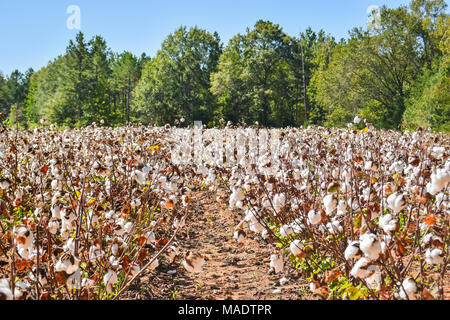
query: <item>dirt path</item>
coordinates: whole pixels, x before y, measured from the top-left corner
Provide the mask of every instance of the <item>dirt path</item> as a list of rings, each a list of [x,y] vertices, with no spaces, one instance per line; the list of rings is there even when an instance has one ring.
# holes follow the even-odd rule
[[[275,274],[269,270],[270,256],[275,246],[249,233],[241,245],[233,237],[234,228],[241,220],[244,214],[231,211],[227,206],[225,201],[216,202],[214,193],[204,192],[199,192],[196,199],[197,206],[193,207],[193,211],[186,222],[184,233],[179,238],[183,251],[191,250],[199,253],[205,258],[206,262],[200,275],[187,272],[181,264],[171,265],[163,263],[155,270],[144,276],[133,288],[128,298],[135,299],[180,299],[184,300],[209,299],[229,300],[246,299],[250,300],[295,299],[300,299],[308,294],[308,285],[294,268],[287,264],[283,273]],[[281,285],[279,280],[284,277],[288,279],[287,284]],[[175,275],[166,274],[168,270],[177,270]]]

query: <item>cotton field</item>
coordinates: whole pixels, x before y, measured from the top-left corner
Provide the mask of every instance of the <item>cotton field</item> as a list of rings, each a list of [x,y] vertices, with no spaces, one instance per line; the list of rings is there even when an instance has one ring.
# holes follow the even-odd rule
[[[175,262],[186,272],[195,276],[207,267],[209,258],[183,247],[177,236],[190,225],[187,221],[196,193],[204,189],[211,193],[225,192],[226,198],[216,198],[226,203],[230,210],[242,212],[242,221],[236,225],[232,235],[237,246],[249,236],[270,246],[270,261],[266,268],[281,276],[288,265],[300,270],[312,298],[327,299],[444,299],[448,288],[449,200],[450,164],[449,153],[450,137],[446,134],[436,134],[423,129],[415,132],[380,131],[358,119],[346,129],[328,129],[319,127],[274,129],[226,126],[212,130],[199,126],[194,128],[129,126],[112,129],[93,125],[82,129],[61,130],[44,124],[31,131],[0,128],[0,299],[119,299],[143,273],[156,272],[161,261]]]

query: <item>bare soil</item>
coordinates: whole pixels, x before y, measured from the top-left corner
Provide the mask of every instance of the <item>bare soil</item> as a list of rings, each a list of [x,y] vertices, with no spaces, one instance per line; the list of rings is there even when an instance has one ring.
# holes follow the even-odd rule
[[[225,201],[216,202],[216,193],[203,191],[198,193],[193,203],[196,203],[186,222],[184,229],[184,234],[178,237],[183,253],[189,250],[200,253],[204,257],[206,262],[201,273],[197,274],[187,272],[180,262],[182,257],[178,258],[175,265],[162,261],[157,269],[147,273],[132,287],[125,299],[170,299],[193,300],[269,300],[278,299],[282,300],[311,299],[308,292],[309,286],[297,270],[287,263],[283,272],[276,275],[269,267],[270,255],[276,250],[275,245],[249,233],[243,242],[239,243],[233,238],[234,228],[243,219],[243,213],[230,210]],[[280,280],[283,276],[289,280],[286,284],[280,286]],[[168,270],[176,270],[176,274],[172,275],[168,274]]]

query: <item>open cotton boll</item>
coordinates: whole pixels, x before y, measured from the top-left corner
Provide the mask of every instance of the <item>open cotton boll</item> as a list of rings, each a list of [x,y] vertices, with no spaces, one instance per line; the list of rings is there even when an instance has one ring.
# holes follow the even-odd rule
[[[353,121],[354,124],[359,124],[360,123],[362,119],[358,116],[355,116],[354,120]]]
[[[428,248],[425,253],[425,254],[426,259],[425,260],[427,264],[442,264],[444,261],[444,254],[442,250],[438,248],[433,248],[435,249]]]
[[[381,244],[376,235],[371,233],[367,233],[360,236],[360,247],[361,251],[365,254],[365,256],[371,260],[377,260],[380,255],[382,251]]]
[[[393,219],[392,215],[391,214],[387,214],[380,217],[379,218],[379,225],[383,230],[385,233],[389,234],[395,230],[397,225],[397,219]]]
[[[415,295],[417,292],[417,285],[414,279],[410,277],[408,277],[402,282],[402,286],[400,288],[400,297],[403,299],[415,300]]]
[[[348,260],[354,260],[358,259],[362,256],[362,252],[360,249],[359,245],[359,241],[351,241],[347,247],[344,253],[345,259]]]
[[[308,213],[308,222],[313,225],[319,224],[321,222],[322,218],[321,213],[320,211],[310,210]]]
[[[80,269],[78,269],[70,276],[68,278],[66,283],[69,290],[75,290],[73,289],[79,290],[81,287],[81,276],[82,274]]]
[[[435,195],[445,188],[445,187],[450,181],[450,171],[449,171],[445,169],[438,169],[435,173],[431,174],[431,181],[427,186],[427,190],[430,194]]]
[[[65,244],[64,243],[63,249],[65,252],[69,252],[73,254],[74,253],[75,245],[75,239],[73,238],[69,238]]]
[[[8,279],[0,279],[0,301],[3,300],[13,300],[14,297],[10,288],[9,281]]]
[[[79,262],[78,258],[77,258],[71,254],[63,254],[55,266],[55,271],[58,272],[63,272],[63,271],[70,275],[71,274],[75,272],[78,268],[79,266]]]
[[[157,258],[149,265],[148,269],[151,270],[153,270],[157,268],[159,265],[159,260]]]
[[[146,176],[142,171],[138,170],[134,170],[132,173],[131,177],[139,184],[141,185],[145,185],[146,183]]]
[[[245,237],[245,232],[241,229],[239,229],[235,231],[233,236],[235,240],[239,243],[241,243]]]
[[[282,192],[281,194],[277,194],[274,196],[273,203],[275,209],[278,214],[283,207],[284,207],[285,203],[285,196]]]
[[[284,267],[284,262],[282,257],[278,254],[272,254],[270,258],[270,268],[274,270],[276,272],[274,273],[279,273],[283,271]]]
[[[291,253],[295,256],[297,256],[301,253],[304,246],[303,245],[299,239],[295,239],[290,245],[290,249]]]
[[[370,260],[365,257],[362,257],[356,262],[351,271],[350,274],[351,275],[356,278],[364,279],[372,275],[372,271],[368,270],[370,264]]]
[[[334,234],[339,233],[341,233],[343,231],[343,227],[340,224],[340,222],[336,220],[332,220],[332,221],[326,224],[326,226],[329,232]]]
[[[292,234],[294,233],[294,232],[293,228],[289,225],[285,224],[280,227],[280,235],[283,237],[287,237]]]
[[[103,281],[104,284],[107,292],[109,294],[113,293],[114,289],[113,288],[118,279],[117,274],[114,270],[110,269],[109,269],[107,273],[105,275]]]
[[[337,200],[334,195],[335,194],[327,194],[323,199],[323,204],[325,208],[325,213],[326,211],[327,216],[331,215],[336,208],[337,206]]]
[[[387,203],[390,209],[395,213],[397,213],[401,211],[405,206],[405,199],[403,194],[393,193],[387,199]]]
[[[200,273],[205,262],[204,258],[199,254],[189,251],[185,254],[185,257],[182,263],[186,270],[193,273]]]

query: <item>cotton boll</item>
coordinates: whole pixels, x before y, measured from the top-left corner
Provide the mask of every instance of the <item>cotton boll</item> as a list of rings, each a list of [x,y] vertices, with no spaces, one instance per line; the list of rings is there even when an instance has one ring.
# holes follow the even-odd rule
[[[362,119],[358,116],[355,116],[354,120],[353,121],[354,124],[359,124],[360,123]]]
[[[272,254],[270,258],[270,268],[274,270],[276,272],[274,273],[279,273],[283,271],[284,267],[284,262],[282,258],[279,254]]]
[[[75,239],[73,238],[69,238],[65,244],[64,243],[63,249],[65,252],[74,253],[75,245]]]
[[[55,271],[58,272],[63,272],[63,271],[70,275],[71,274],[73,273],[78,269],[79,265],[79,260],[71,254],[64,254],[55,265]]]
[[[387,199],[387,203],[390,209],[395,213],[397,213],[401,211],[405,206],[405,199],[403,194],[393,193]]]
[[[340,222],[336,220],[332,220],[332,221],[326,224],[326,226],[329,232],[334,234],[339,233],[341,233],[343,231],[343,227],[340,224]]]
[[[359,245],[359,241],[352,241],[347,247],[344,253],[345,259],[348,260],[354,260],[358,259],[362,256],[362,252],[360,249]]]
[[[295,239],[290,245],[290,249],[291,253],[295,256],[297,256],[302,253],[303,245],[299,239]]]
[[[278,214],[283,207],[284,207],[285,203],[285,196],[282,192],[281,194],[276,194],[274,197],[273,204],[275,209]]]
[[[1,279],[0,282],[0,301],[3,300],[13,300],[14,297],[10,288],[9,281],[8,279]]]
[[[355,264],[350,273],[353,277],[357,278],[364,279],[372,275],[372,271],[368,270],[370,262],[370,260],[364,257],[361,257]]]
[[[333,194],[328,194],[323,198],[323,202],[325,209],[327,215],[330,216],[336,208],[337,206],[337,200]]]
[[[105,251],[101,250],[100,245],[96,244],[97,245],[92,245],[89,250],[89,260],[94,261],[103,257]]]
[[[200,273],[205,262],[204,258],[199,254],[189,251],[185,254],[185,258],[182,262],[187,271],[194,273]]]
[[[415,300],[415,295],[417,292],[417,285],[414,279],[410,277],[408,277],[402,282],[402,286],[400,288],[400,297],[403,299]]]
[[[444,261],[444,254],[442,250],[438,248],[433,248],[435,249],[428,248],[425,253],[425,254],[426,259],[425,260],[427,264],[442,264]]]
[[[373,274],[365,278],[366,283],[370,289],[379,291],[381,287],[382,282],[381,273],[381,269],[378,265],[372,265],[367,268],[368,271],[372,273]]]
[[[132,173],[131,177],[139,184],[141,185],[145,185],[146,183],[146,176],[142,171],[138,170],[134,170]]]
[[[397,225],[397,219],[393,219],[392,215],[391,214],[387,214],[382,216],[379,218],[379,225],[383,230],[385,233],[389,234],[395,230]]]
[[[321,213],[320,211],[310,210],[308,213],[308,222],[313,225],[319,224],[321,222],[322,218]]]
[[[114,290],[113,289],[114,285],[117,281],[118,279],[117,274],[114,270],[110,269],[109,269],[107,273],[105,275],[103,281],[104,284],[107,292],[109,294],[113,293]]]
[[[361,251],[365,254],[365,256],[371,260],[377,260],[380,255],[382,251],[381,245],[380,242],[375,234],[365,234],[360,236],[360,247]]]
[[[280,227],[280,235],[283,237],[287,237],[292,234],[294,233],[294,232],[293,228],[289,225],[286,224]]]
[[[427,190],[430,194],[435,195],[445,188],[445,187],[450,181],[450,171],[449,171],[445,169],[438,169],[435,173],[431,174],[431,180],[430,185],[427,185]]]
[[[239,229],[235,231],[233,236],[235,240],[239,243],[241,243],[245,237],[245,232],[241,229]]]
[[[81,287],[81,274],[82,276],[81,270],[77,269],[72,275],[68,277],[67,282],[67,286],[69,290],[73,290],[75,289],[79,290]]]

